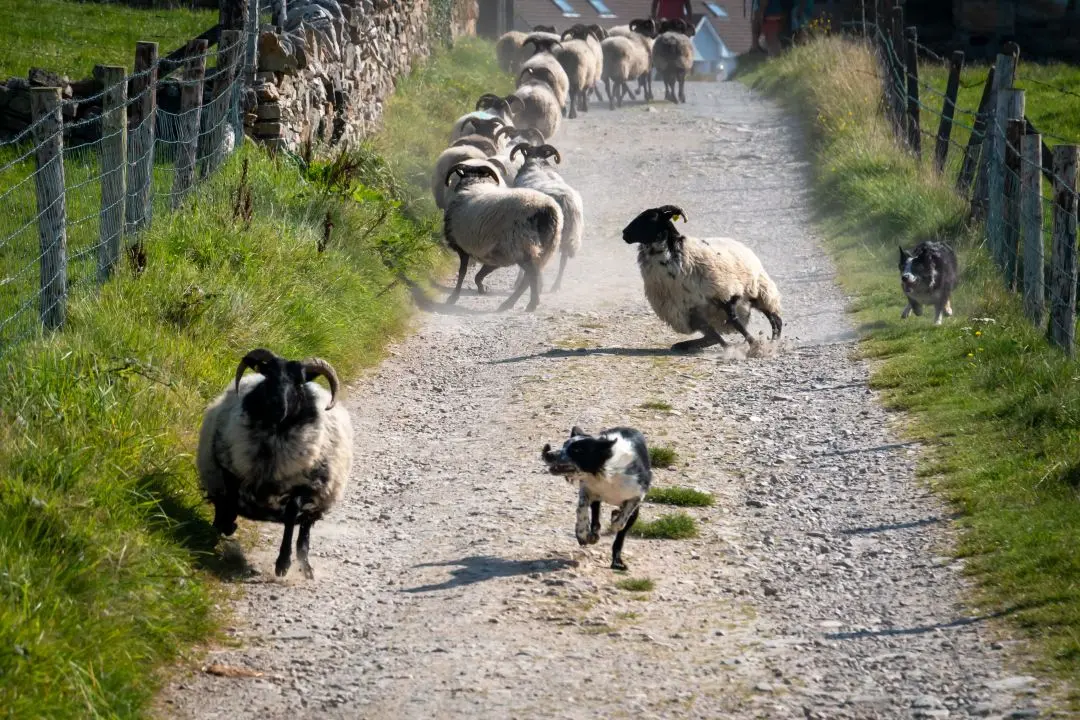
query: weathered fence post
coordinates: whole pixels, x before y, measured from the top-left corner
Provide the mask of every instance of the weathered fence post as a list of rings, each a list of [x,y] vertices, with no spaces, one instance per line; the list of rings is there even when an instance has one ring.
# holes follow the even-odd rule
[[[105,89],[101,119],[100,159],[102,176],[101,190],[100,239],[98,250],[98,281],[103,283],[109,278],[119,258],[125,219],[127,160],[127,84],[126,71],[123,66],[102,66],[100,72]]]
[[[943,172],[949,149],[955,107],[965,56],[963,51],[955,51],[952,55],[950,61],[950,68],[941,118],[938,131],[935,152],[935,168],[939,173]]]
[[[61,89],[32,87],[30,93],[37,170],[35,176],[40,255],[40,318],[45,329],[50,330],[61,327],[65,321],[67,286],[66,224],[66,205],[63,148],[63,131]]]
[[[907,137],[908,145],[917,157],[921,159],[921,135],[918,58],[917,28],[913,26],[906,29],[906,40],[905,45],[906,53]]]
[[[207,40],[194,40],[188,43],[181,88],[178,150],[173,188],[173,206],[178,207],[190,189],[194,179],[198,147],[201,109],[204,87],[206,56],[208,45]]]
[[[126,214],[126,232],[130,237],[149,223],[151,215],[151,198],[155,143],[156,99],[158,72],[158,45],[152,42],[137,42],[135,54],[134,74],[131,79],[130,98],[132,102],[131,125],[128,140],[129,164],[128,168]]]
[[[1042,138],[1040,134],[1028,134],[1023,137],[1021,145],[1021,208],[1023,236],[1024,311],[1035,326],[1041,326],[1044,317],[1045,289],[1041,157]]]
[[[1053,148],[1054,194],[1053,227],[1051,258],[1050,316],[1047,335],[1051,341],[1071,355],[1074,351],[1077,280],[1077,197],[1076,192],[1078,145],[1059,145]]]
[[[276,26],[283,29],[288,12],[287,0],[271,0],[271,23]]]
[[[906,88],[905,79],[907,75],[905,64],[906,52],[904,47],[903,22],[903,5],[895,5],[891,11],[891,32],[890,30],[892,68],[889,79],[892,90],[892,107],[895,131],[898,139],[903,139],[906,127],[905,102]]]
[[[987,131],[979,166],[973,205],[977,217],[988,216],[990,211],[989,204],[993,189],[989,183],[989,174],[992,164],[1000,164],[1003,157],[1004,137],[1004,124],[999,113],[999,99],[1003,90],[1013,87],[1016,69],[1016,61],[1013,55],[1003,53],[996,56],[994,83],[987,113]],[[999,186],[997,192],[999,197],[1002,190]]]
[[[1023,91],[999,88],[996,94],[996,110],[993,124],[989,137],[987,171],[987,215],[986,232],[988,247],[1001,269],[1007,273],[1007,235],[1005,209],[1005,191],[1006,167],[1005,163],[1006,131],[1008,120],[1013,118],[1018,103],[1021,111],[1019,118],[1023,118]],[[999,58],[1008,57],[999,54]]]
[[[222,145],[225,127],[229,120],[228,115],[231,108],[233,82],[235,75],[235,62],[241,33],[233,30],[223,30],[220,34],[216,67],[210,84],[209,100],[204,101],[201,116],[202,131],[200,134],[198,155],[200,179],[212,173],[222,162]]]
[[[992,91],[995,80],[995,68],[991,66],[985,83],[974,125],[965,151],[961,169],[957,181],[957,191],[966,196],[979,166],[980,150],[984,145],[985,135]],[[972,194],[973,207],[978,194],[978,187]]]
[[[1021,158],[1020,151],[1025,129],[1025,125],[1021,114],[1020,118],[1009,118],[1006,128],[1004,202],[1003,263],[1006,286],[1013,291],[1017,291],[1020,256],[1021,228]]]

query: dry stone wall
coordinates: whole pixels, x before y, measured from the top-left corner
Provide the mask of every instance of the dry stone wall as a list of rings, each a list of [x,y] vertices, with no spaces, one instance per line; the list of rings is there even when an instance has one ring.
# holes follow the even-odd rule
[[[288,12],[281,27],[263,26],[258,37],[258,72],[245,104],[245,132],[259,140],[295,151],[307,141],[324,146],[350,143],[374,129],[382,114],[384,100],[392,93],[397,78],[409,72],[416,57],[428,55],[438,42],[439,12],[448,13],[452,37],[475,34],[477,0],[416,0],[408,2],[385,0],[298,0],[288,3]]]

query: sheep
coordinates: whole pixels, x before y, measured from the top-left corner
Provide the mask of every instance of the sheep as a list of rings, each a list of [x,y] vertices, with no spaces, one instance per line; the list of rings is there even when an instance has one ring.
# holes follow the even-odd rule
[[[497,61],[502,71],[512,74],[516,74],[523,59],[522,52],[522,45],[527,33],[512,30],[503,34],[497,41],[495,48]]]
[[[603,68],[602,77],[605,89],[608,94],[609,109],[613,110],[617,107],[622,107],[624,93],[636,98],[636,94],[627,84],[630,79],[638,78],[649,72],[649,59],[647,54],[633,39],[618,35],[614,35],[605,39],[601,44],[603,59]]]
[[[598,101],[603,101],[603,96],[601,92],[601,80],[603,69],[603,56],[601,48],[601,42],[608,37],[608,33],[604,28],[597,24],[591,24],[585,27],[589,33],[586,39],[593,51],[596,59],[596,79],[593,85],[588,89],[595,94]]]
[[[523,108],[515,117],[515,128],[534,128],[546,138],[551,138],[558,131],[561,121],[560,105],[553,87],[555,79],[549,68],[541,67],[528,67],[523,69],[514,96],[521,101]]]
[[[570,82],[567,73],[555,56],[555,47],[561,47],[561,43],[556,35],[554,38],[546,38],[533,33],[528,36],[525,43],[534,45],[537,49],[535,53],[523,62],[519,76],[519,85],[522,75],[526,69],[548,69],[552,76],[551,86],[561,108],[565,107],[567,103]]]
[[[504,120],[500,117],[495,115],[485,115],[472,113],[459,119],[460,125],[456,123],[453,129],[449,140],[451,144],[460,138],[472,134],[482,135],[489,138],[501,148],[500,138],[504,135],[509,134],[513,128]]]
[[[471,159],[484,159],[496,154],[497,149],[488,138],[473,135],[464,137],[456,141],[455,145],[443,151],[436,160],[431,179],[431,190],[437,206],[441,211],[446,209],[446,191],[445,178],[450,169],[463,161]],[[490,147],[483,146],[481,141],[486,141]],[[459,145],[458,143],[469,143]]]
[[[525,281],[518,284],[504,303],[497,309],[501,312],[512,308],[528,285],[530,289],[530,300],[525,310],[532,312],[538,306],[542,282],[541,271],[555,250],[562,232],[563,216],[558,204],[554,199],[536,190],[508,187],[494,164],[487,160],[468,160],[453,166],[444,181],[448,187],[455,174],[459,179],[448,194],[448,202],[444,214],[444,236],[448,246],[459,254],[460,263],[456,286],[446,302],[449,306],[457,301],[470,258],[474,258],[483,265],[474,278],[479,294],[484,294],[483,279],[497,268],[517,265],[525,272]]]
[[[313,573],[308,556],[311,527],[343,497],[353,460],[353,429],[345,406],[338,405],[339,380],[332,366],[323,359],[287,360],[259,347],[247,353],[240,361],[232,384],[206,408],[199,436],[196,462],[202,488],[215,507],[214,527],[227,537],[235,533],[237,516],[285,524],[275,571],[282,578],[291,566],[293,528],[299,524],[296,552],[302,574],[312,580]],[[319,376],[327,378],[329,393],[312,381]],[[248,367],[259,373],[242,377]]]
[[[474,111],[467,113],[456,120],[452,129],[450,137],[451,143],[474,127],[473,120],[489,121],[493,118],[497,118],[505,125],[511,125],[515,111],[513,105],[518,104],[520,110],[520,101],[512,95],[504,98],[488,93],[483,95],[478,99]]]
[[[576,118],[578,106],[584,111],[588,110],[585,91],[595,82],[595,58],[591,49],[586,41],[582,39],[571,39],[563,41],[558,49],[554,53],[555,58],[565,72],[568,79],[568,117],[572,119]]]
[[[651,69],[651,58],[654,39],[657,35],[657,24],[654,18],[641,18],[632,20],[628,25],[612,27],[607,36],[621,36],[630,38],[646,53],[648,69],[638,77],[638,87],[644,91],[644,98],[648,102],[653,100]]]
[[[660,34],[653,43],[652,56],[653,65],[663,78],[665,89],[665,99],[674,102],[686,102],[684,86],[687,73],[693,68],[694,48],[690,39],[695,33],[694,27],[681,18],[663,21],[660,26]],[[678,99],[675,91],[676,81],[678,85]]]
[[[515,180],[525,160],[524,153],[521,158],[516,157],[515,149],[521,145],[538,147],[544,144],[544,139],[541,133],[534,128],[515,128],[507,147],[495,153],[491,153],[488,159],[498,163],[506,171],[502,173],[507,185],[514,185]]]
[[[639,243],[638,260],[648,301],[654,312],[676,332],[686,334],[701,331],[704,337],[675,343],[671,349],[678,352],[694,352],[715,344],[726,346],[720,332],[735,330],[744,336],[748,344],[756,343],[747,330],[751,306],[764,314],[772,326],[772,341],[779,339],[782,329],[780,293],[757,257],[746,245],[729,238],[694,238],[680,234],[673,221],[681,217],[686,221],[685,212],[674,204],[644,210],[623,229],[623,240],[629,244]]]
[[[568,259],[574,257],[581,247],[584,225],[583,201],[580,194],[568,184],[549,162],[548,158],[554,158],[556,164],[561,163],[561,157],[557,149],[548,144],[532,147],[523,143],[512,147],[510,158],[520,153],[525,160],[513,183],[515,187],[539,190],[557,201],[563,214],[563,225],[559,247],[561,255],[558,273],[550,292],[557,292],[560,287]]]

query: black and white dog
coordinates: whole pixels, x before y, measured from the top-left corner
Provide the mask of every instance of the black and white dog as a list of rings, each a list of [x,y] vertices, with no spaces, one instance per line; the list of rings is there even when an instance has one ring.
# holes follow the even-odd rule
[[[575,532],[580,545],[596,544],[600,536],[600,510],[602,502],[617,506],[611,516],[611,529],[616,535],[612,548],[611,569],[626,570],[627,566],[621,558],[625,536],[638,517],[639,508],[650,487],[652,476],[646,440],[640,431],[627,427],[614,427],[593,435],[586,434],[581,428],[574,426],[568,439],[559,450],[553,451],[550,444],[545,444],[541,455],[551,474],[566,476],[568,482],[579,481],[579,494]]]
[[[918,316],[922,316],[922,306],[926,304],[933,305],[936,311],[935,325],[941,325],[943,315],[952,317],[950,298],[958,279],[958,263],[953,249],[948,244],[932,241],[923,241],[916,246],[910,254],[900,247],[899,269],[901,274],[901,285],[908,302],[900,317],[905,320],[912,311]]]

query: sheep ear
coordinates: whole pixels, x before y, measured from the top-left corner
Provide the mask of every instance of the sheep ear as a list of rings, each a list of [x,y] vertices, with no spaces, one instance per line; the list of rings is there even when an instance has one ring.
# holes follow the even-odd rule
[[[586,436],[586,434],[580,427],[575,425],[571,428],[570,435],[572,437]]]

